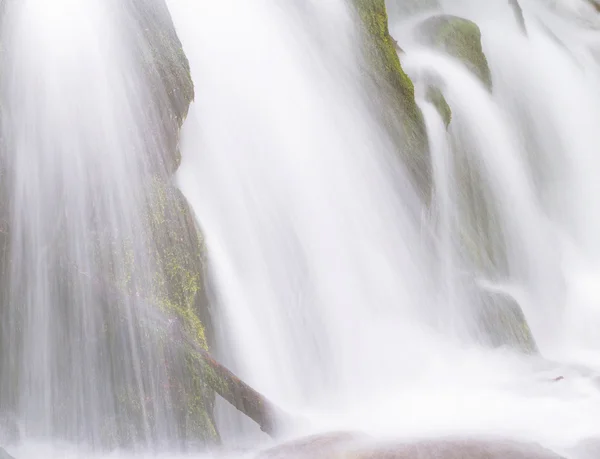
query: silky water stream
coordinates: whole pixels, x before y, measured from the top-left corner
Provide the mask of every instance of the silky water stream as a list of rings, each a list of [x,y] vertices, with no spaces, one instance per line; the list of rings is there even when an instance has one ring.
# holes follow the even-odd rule
[[[275,1],[271,0],[168,0],[169,10],[190,63],[196,94],[181,133],[182,162],[175,179],[193,209],[206,242],[216,335],[215,354],[242,378],[299,420],[288,436],[357,430],[382,441],[402,442],[451,436],[497,437],[536,442],[569,458],[587,459],[579,444],[600,438],[600,292],[597,281],[600,270],[600,158],[600,67],[596,56],[600,38],[595,11],[588,1],[522,1],[525,34],[508,1],[389,2],[391,33],[402,46],[401,65],[412,78],[428,136],[432,180],[430,197],[424,197],[409,176],[415,152],[398,152],[397,139],[377,116],[389,102],[366,83],[357,18],[344,0]],[[18,458],[91,457],[107,421],[118,417],[120,387],[135,387],[129,398],[152,401],[141,414],[142,456],[180,457],[175,413],[162,395],[164,350],[138,329],[147,310],[132,296],[122,299],[125,313],[115,341],[106,341],[106,317],[111,311],[91,283],[79,278],[64,286],[59,268],[89,275],[110,269],[127,278],[125,259],[135,256],[135,292],[155,282],[153,260],[145,255],[156,241],[140,241],[138,229],[143,226],[144,176],[162,149],[150,132],[152,113],[139,117],[149,92],[132,63],[130,23],[115,20],[118,1],[25,0],[5,3],[3,88],[2,127],[8,147],[6,181],[10,194],[12,264],[3,322],[19,325],[2,331],[2,369],[1,400],[18,417],[24,440],[6,448]],[[415,32],[426,18],[443,13],[464,17],[478,24],[493,83],[491,91],[463,62],[422,43]],[[530,330],[530,349],[495,344],[482,318],[492,299],[495,306],[518,305]],[[272,444],[253,424],[218,400],[217,423],[226,449],[242,448],[250,458],[254,449]],[[100,241],[123,244],[115,260],[100,257],[88,238],[108,223]],[[426,95],[432,84],[440,89],[453,114],[448,127]],[[522,326],[492,315],[491,330]],[[114,452],[109,457],[130,457],[134,452]]]

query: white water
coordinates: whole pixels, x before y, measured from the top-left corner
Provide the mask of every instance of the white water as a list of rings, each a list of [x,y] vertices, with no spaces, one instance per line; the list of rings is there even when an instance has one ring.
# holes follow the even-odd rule
[[[135,46],[139,31],[119,1],[26,0],[2,3],[2,75],[0,79],[3,175],[1,184],[9,231],[3,277],[0,365],[0,402],[2,414],[2,442],[19,438],[25,449],[38,442],[65,441],[97,448],[123,437],[145,448],[171,448],[181,434],[166,386],[171,371],[183,362],[147,332],[148,307],[143,300],[162,279],[154,258],[156,247],[147,223],[148,175],[161,179],[167,174],[159,168],[164,140],[152,121],[160,118],[139,64]]]
[[[457,61],[403,41],[403,64],[418,84],[423,71],[441,79],[454,116],[449,134],[454,146],[440,132],[441,121],[429,105],[422,104],[429,130],[434,164],[436,214],[432,220],[412,190],[396,186],[407,181],[404,169],[392,163],[392,145],[366,108],[356,68],[360,61],[351,24],[342,1],[307,2],[303,12],[266,2],[223,2],[218,5],[171,0],[171,10],[191,65],[198,94],[183,135],[184,160],[179,175],[180,185],[196,211],[209,246],[212,272],[218,291],[227,354],[242,376],[287,408],[304,413],[309,420],[302,430],[360,429],[383,437],[411,438],[445,434],[495,434],[536,441],[563,453],[585,438],[599,436],[600,393],[592,381],[544,358],[594,367],[599,307],[593,254],[598,242],[594,216],[598,165],[593,156],[597,135],[596,65],[585,46],[586,32],[571,24],[568,47],[582,57],[577,63],[536,24],[528,22],[535,16],[558,34],[551,11],[539,2],[523,2],[530,35],[522,38],[509,6],[500,2],[480,8],[473,2],[443,2],[446,11],[478,20],[494,80],[493,96]],[[446,154],[461,146],[473,156],[468,159],[481,173],[499,218],[493,223],[502,235],[502,251],[507,260],[507,273],[496,280],[460,264],[456,217],[461,197]],[[475,301],[462,278],[464,269],[484,287],[509,293],[520,302],[543,357],[526,357],[508,350],[483,348],[473,327],[472,310],[461,303]],[[397,37],[409,36],[408,25],[396,24]],[[321,47],[316,49],[307,36],[318,37]],[[568,379],[554,384],[551,379],[565,373]],[[519,122],[526,113],[533,125]]]
[[[402,63],[414,80],[430,138],[434,180],[433,205],[429,209],[408,184],[407,172],[395,155],[393,142],[379,124],[362,77],[357,28],[343,0],[309,0],[296,4],[266,0],[169,0],[169,7],[192,67],[197,96],[182,132],[183,160],[177,182],[193,207],[208,244],[210,273],[218,302],[219,357],[248,382],[302,420],[291,435],[344,429],[361,430],[380,438],[411,439],[451,434],[496,435],[536,441],[567,455],[579,441],[600,437],[600,387],[588,376],[600,370],[600,293],[597,284],[600,267],[600,219],[594,214],[598,204],[600,125],[599,69],[593,51],[597,38],[572,17],[587,8],[582,1],[559,2],[558,14],[540,0],[523,1],[529,37],[522,37],[506,1],[444,0],[443,10],[473,19],[480,25],[495,84],[492,95],[458,62],[412,43],[407,23],[392,22],[392,31],[406,52]],[[139,210],[137,161],[124,153],[149,134],[133,114],[145,93],[118,73],[101,73],[122,60],[102,61],[119,52],[116,45],[92,60],[95,65],[80,73],[79,63],[89,48],[78,49],[81,39],[96,40],[101,30],[116,34],[98,0],[81,9],[74,0],[62,0],[46,11],[43,0],[27,0],[36,16],[24,12],[13,36],[23,52],[17,77],[3,91],[18,91],[3,113],[18,114],[5,122],[20,153],[13,172],[22,200],[14,205],[29,209],[14,219],[35,259],[14,264],[15,276],[34,266],[47,274],[42,248],[52,245],[53,202],[65,198],[65,208],[83,211],[93,202],[106,205],[100,217],[111,221],[119,237],[134,239]],[[28,332],[36,348],[22,351],[30,363],[21,365],[24,381],[19,409],[33,438],[8,450],[18,458],[93,457],[85,448],[43,442],[52,435],[53,389],[65,378],[46,369],[63,345],[72,350],[74,363],[99,354],[97,349],[78,349],[82,334],[97,325],[92,313],[99,305],[85,288],[67,295],[83,295],[83,315],[63,343],[51,334],[61,330],[46,324],[57,300],[51,290],[54,279],[31,273]],[[461,242],[464,207],[470,205],[454,166],[458,148],[464,151],[486,184],[481,200],[498,212],[491,226],[502,236],[486,241],[506,258],[506,271],[491,279],[487,270],[474,268]],[[472,286],[509,293],[519,301],[540,349],[541,357],[483,345],[477,323],[478,300]],[[63,435],[77,437],[97,431],[96,418],[115,397],[101,391],[93,375],[99,366],[89,364],[63,390],[77,394]],[[135,352],[145,347],[129,345],[124,359],[101,361],[137,383],[142,397],[148,385],[156,396],[162,376],[143,371]],[[423,77],[432,74],[441,82],[454,115],[448,134],[433,107],[421,99]],[[251,426],[240,427],[231,411],[220,412],[222,433],[227,442],[259,445],[266,440]],[[68,249],[79,265],[93,265],[84,235],[94,227],[67,226]],[[153,406],[164,418],[152,448],[170,435],[172,412]],[[104,90],[95,93],[76,87],[94,79],[89,72],[103,75]],[[52,129],[53,137],[40,137],[30,149],[28,121],[38,129]],[[90,97],[62,104],[67,87]],[[56,167],[57,173],[36,175],[41,158],[53,158],[45,167]],[[47,33],[30,44],[26,32],[36,27]],[[69,51],[48,56],[39,70],[37,52]],[[129,330],[134,334],[137,305],[132,303]],[[94,153],[80,159],[81,141]],[[63,183],[71,192],[54,192],[55,183]],[[35,117],[41,109],[66,108]],[[81,161],[73,170],[66,166],[76,157]],[[152,348],[145,359],[161,359]],[[97,129],[97,119],[107,120],[102,132]],[[39,102],[46,93],[60,99]],[[86,222],[86,216],[70,216],[74,222]],[[547,34],[550,28],[563,45]],[[70,69],[74,78],[61,80]],[[61,153],[46,153],[42,145]]]

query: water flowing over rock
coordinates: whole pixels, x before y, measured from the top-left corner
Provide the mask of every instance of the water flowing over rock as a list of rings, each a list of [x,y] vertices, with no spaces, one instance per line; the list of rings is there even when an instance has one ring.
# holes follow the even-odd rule
[[[431,182],[430,160],[428,156],[427,138],[421,113],[415,101],[414,85],[403,69],[398,54],[400,48],[389,32],[387,11],[384,0],[353,0],[364,27],[367,63],[371,63],[370,76],[386,102],[381,105],[383,122],[389,130],[396,143],[400,157],[410,170],[415,185],[425,197],[429,197]]]
[[[283,459],[596,459],[600,434],[600,294],[596,285],[600,274],[600,161],[599,17],[595,0],[6,0],[0,2],[0,328],[0,446],[0,459],[181,457]]]
[[[442,93],[440,89],[434,86],[429,86],[427,90],[426,96],[426,100],[432,103],[436,108],[438,112],[442,118],[446,127],[448,127],[451,121],[452,117],[452,113],[451,109]]]
[[[487,60],[481,45],[481,33],[478,26],[468,19],[453,16],[445,15],[432,17],[422,22],[418,32],[424,43],[445,52],[461,61],[465,65],[476,75],[488,89],[492,90],[492,79]]]
[[[525,21],[523,11],[520,5],[519,0],[508,0],[510,4],[514,11],[515,17],[516,20],[524,34],[527,34],[527,30]]]
[[[438,0],[385,0],[391,17],[406,17],[412,15],[421,13],[425,11],[438,9],[440,5]]]
[[[164,145],[164,166],[171,173],[177,169],[181,160],[179,149],[179,131],[194,97],[194,88],[190,73],[188,61],[172,23],[165,0],[142,1],[138,0],[127,0],[125,4],[130,11],[131,16],[139,23],[134,41],[136,45],[134,52],[143,68],[151,91],[151,97],[149,103],[154,105],[152,112],[159,114],[160,118],[153,121],[160,133],[157,137]]]
[[[3,41],[12,47],[2,55],[4,67],[12,69],[2,77],[3,120],[2,171],[9,178],[3,181],[3,205],[4,265],[0,370],[3,388],[0,400],[1,409],[15,412],[26,436],[48,435],[105,446],[162,443],[180,444],[197,439],[208,443],[218,440],[212,415],[214,392],[204,384],[201,374],[186,363],[188,357],[165,344],[157,332],[152,335],[140,325],[153,308],[161,308],[179,317],[201,345],[207,347],[206,330],[210,330],[210,316],[204,292],[204,250],[196,225],[183,196],[169,183],[179,162],[178,135],[194,93],[189,67],[163,0],[148,2],[88,2],[84,5],[59,4],[51,6],[36,0],[25,3],[7,2],[3,18]]]

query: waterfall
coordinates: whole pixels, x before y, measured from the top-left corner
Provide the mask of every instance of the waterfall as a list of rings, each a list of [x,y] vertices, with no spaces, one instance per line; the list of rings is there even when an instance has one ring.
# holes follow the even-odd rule
[[[534,442],[569,459],[589,459],[582,446],[600,439],[600,294],[596,284],[600,271],[600,158],[600,53],[600,16],[591,0],[393,0],[365,2],[354,0],[7,0],[0,3],[0,249],[0,444],[18,459],[98,457],[257,457],[261,450],[300,436],[362,431],[377,445],[470,438]],[[291,416],[287,432],[273,439],[220,398],[196,349],[209,354]]]
[[[166,193],[160,184],[169,180],[163,156],[167,140],[155,123],[162,117],[153,101],[161,98],[146,84],[149,78],[138,61],[135,10],[121,2],[64,0],[27,0],[3,3],[1,96],[2,100],[2,196],[8,196],[6,244],[0,339],[0,402],[3,418],[3,442],[19,439],[23,444],[59,440],[101,449],[125,443],[141,447],[174,447],[187,433],[179,423],[173,395],[165,388],[186,363],[155,331],[158,324],[150,299],[157,297],[165,278],[158,263],[163,238],[153,230],[152,219],[164,217],[153,200],[156,186]]]
[[[583,215],[567,205],[574,197],[595,196],[592,163],[569,157],[577,147],[585,156],[597,140],[591,127],[596,105],[583,99],[594,95],[595,60],[577,44],[578,62],[547,31],[558,33],[546,5],[523,1],[529,36],[523,36],[507,3],[494,2],[487,12],[468,1],[441,2],[443,11],[477,21],[494,83],[491,93],[460,61],[411,39],[414,25],[438,9],[390,24],[403,49],[402,64],[413,80],[420,98],[432,79],[440,84],[453,116],[446,134],[433,105],[420,100],[428,131],[434,183],[433,204],[428,204],[408,184],[408,169],[394,155],[394,140],[376,118],[382,100],[370,105],[359,71],[364,64],[355,32],[345,1],[306,2],[303,8],[275,6],[270,2],[223,2],[217,6],[171,0],[171,10],[191,66],[198,93],[182,135],[183,161],[178,177],[181,188],[194,208],[209,248],[210,268],[224,332],[219,341],[223,355],[246,379],[284,405],[311,418],[311,431],[359,428],[378,435],[407,438],[467,432],[536,440],[559,451],[595,433],[599,398],[588,379],[575,377],[569,386],[553,387],[546,382],[569,370],[562,364],[592,362],[573,352],[571,322],[580,343],[591,340],[591,328],[581,329],[594,314],[592,278],[576,271],[583,290],[573,293],[567,259],[580,263],[581,249],[570,238],[585,236],[591,227],[573,220],[593,218],[586,204]],[[542,355],[526,356],[503,347],[492,349],[480,329],[481,307],[501,308],[508,302],[522,311]],[[558,84],[566,90],[557,100],[586,114],[562,123],[565,116],[543,84]],[[577,321],[569,308],[586,295],[587,320]],[[475,251],[490,251],[489,264],[475,261],[467,246],[472,238]],[[573,147],[561,147],[549,139],[555,136]],[[485,232],[478,221],[487,217]],[[576,420],[578,428],[565,428]]]
[[[194,18],[193,30],[179,29],[188,53],[199,90],[182,138],[183,161],[179,176],[182,189],[192,204],[210,248],[211,266],[231,342],[242,336],[253,336],[234,357],[238,370],[254,385],[282,402],[299,406],[331,395],[331,390],[362,391],[382,378],[387,369],[393,379],[396,370],[374,351],[378,346],[408,346],[413,335],[428,334],[425,317],[433,302],[428,278],[412,274],[426,272],[431,255],[419,236],[417,194],[407,185],[400,200],[394,178],[406,175],[391,151],[391,142],[376,124],[357,85],[359,70],[351,48],[356,39],[350,16],[343,3],[331,3],[331,11],[309,3],[323,18],[313,31],[300,27],[312,12],[278,11],[268,4],[237,2],[214,7],[188,5],[181,11]],[[228,23],[246,37],[242,42],[227,32],[216,46],[210,38]],[[322,55],[312,51],[314,37],[320,37],[326,48]],[[334,36],[328,31],[331,21],[339,22]],[[364,366],[360,375],[353,371],[357,362]],[[289,48],[298,47],[298,53],[291,58]],[[248,100],[247,105],[237,106],[239,99]],[[233,3],[237,13],[230,17]],[[201,65],[210,59],[210,67]]]

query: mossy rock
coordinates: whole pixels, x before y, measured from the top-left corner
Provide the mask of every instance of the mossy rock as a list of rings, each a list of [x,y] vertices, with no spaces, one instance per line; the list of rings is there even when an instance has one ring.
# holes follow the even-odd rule
[[[469,70],[475,74],[488,89],[492,90],[492,78],[487,59],[483,51],[481,41],[481,33],[479,27],[472,21],[459,17],[449,15],[433,16],[422,22],[418,28],[417,34],[423,43],[448,54],[461,61]]]
[[[220,441],[213,413],[215,395],[194,354],[178,337],[181,329],[200,346],[207,350],[212,336],[211,318],[204,284],[205,248],[190,208],[181,192],[168,181],[157,177],[148,177],[144,217],[136,231],[136,241],[113,241],[98,235],[99,246],[96,252],[105,258],[107,253],[113,253],[114,265],[101,267],[107,274],[107,278],[100,287],[100,294],[105,297],[104,327],[110,355],[119,355],[122,338],[129,336],[128,325],[131,319],[127,317],[128,303],[133,302],[144,349],[159,357],[154,363],[154,376],[164,392],[159,399],[140,397],[139,388],[117,372],[111,382],[115,387],[118,410],[116,418],[107,418],[102,440],[107,447],[129,447],[148,440],[148,435],[160,435],[161,418],[157,418],[161,413],[174,417],[175,425],[168,438],[176,449],[196,442],[209,446]]]
[[[399,46],[389,33],[387,12],[384,0],[351,0],[363,24],[364,52],[369,67],[366,73],[381,95],[383,109],[381,115],[382,121],[393,139],[402,161],[408,167],[415,186],[428,200],[431,192],[431,168],[426,130],[422,114],[416,103],[413,83],[403,69],[398,53]]]
[[[179,167],[181,156],[178,148],[179,132],[194,97],[194,86],[191,76],[189,63],[177,34],[168,9],[164,0],[125,0],[129,13],[137,21],[137,28],[132,28],[133,54],[132,58],[141,65],[142,73],[146,78],[149,95],[147,103],[149,113],[156,113],[160,120],[152,120],[158,129],[150,140],[161,147],[164,156],[158,160],[157,168],[164,168],[170,175]]]
[[[148,193],[148,223],[160,268],[157,272],[152,295],[158,304],[168,312],[176,314],[183,322],[185,328],[203,348],[208,349],[208,343],[212,337],[209,304],[204,286],[205,254],[206,250],[202,236],[197,227],[193,213],[186,200],[178,188],[157,178],[152,178]],[[208,337],[205,325],[208,326]]]
[[[206,350],[213,339],[212,322],[204,283],[205,273],[205,246],[201,234],[197,228],[194,216],[185,198],[177,188],[154,177],[150,185],[148,213],[148,223],[151,233],[151,237],[155,242],[155,257],[160,267],[155,276],[152,293],[153,302],[170,316],[175,316],[179,321],[184,331]],[[184,364],[173,370],[179,375],[171,379],[176,390],[172,395],[181,414],[182,430],[187,438],[199,438],[211,441],[219,439],[212,413],[214,401],[214,392],[209,388],[192,352],[181,349],[173,360]]]
[[[459,188],[457,194],[459,198],[456,203],[458,215],[457,241],[460,245],[461,263],[468,271],[477,273],[477,276],[495,282],[506,279],[510,272],[506,252],[505,236],[497,203],[482,172],[475,152],[470,151],[468,142],[460,141],[463,133],[457,126],[453,131],[453,169],[456,175],[456,184]],[[512,298],[503,294],[484,290],[478,285],[466,285],[471,291],[472,297],[476,299],[472,313],[476,319],[474,324],[483,344],[493,347],[507,346],[525,353],[537,353],[537,346],[520,305]]]
[[[480,329],[484,343],[496,347],[506,346],[527,354],[535,354],[539,352],[537,345],[528,324],[521,307],[516,300],[504,294],[489,292],[482,292],[481,297],[481,309],[479,312],[479,322]]]
[[[440,89],[434,86],[428,86],[425,97],[427,101],[434,105],[436,109],[440,115],[447,129],[452,119],[452,111]]]

